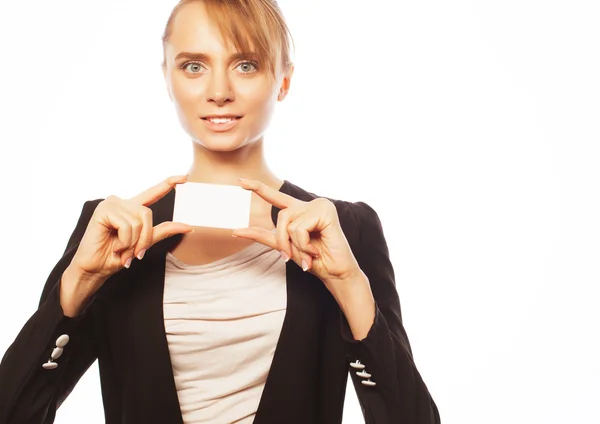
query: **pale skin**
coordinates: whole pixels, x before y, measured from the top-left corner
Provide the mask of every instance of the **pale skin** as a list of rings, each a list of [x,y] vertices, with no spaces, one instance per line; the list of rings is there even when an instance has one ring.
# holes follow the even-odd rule
[[[340,226],[335,206],[325,198],[304,202],[278,191],[284,181],[272,173],[266,162],[263,149],[263,135],[271,120],[277,102],[284,100],[289,90],[294,67],[283,68],[278,62],[274,75],[259,63],[255,65],[254,58],[237,57],[234,48],[225,42],[207,15],[201,2],[184,5],[185,11],[176,16],[171,37],[165,47],[165,61],[162,67],[169,95],[182,125],[193,141],[193,161],[187,176],[172,177],[130,199],[111,196],[99,204],[92,217],[73,260],[63,275],[60,296],[64,315],[72,317],[78,315],[91,297],[111,275],[130,265],[132,260],[143,260],[144,252],[158,241],[176,234],[185,234],[182,241],[193,249],[202,245],[202,230],[182,223],[166,222],[154,227],[149,207],[177,185],[188,181],[220,184],[239,185],[252,192],[251,227],[212,233],[211,237],[220,237],[227,253],[243,248],[250,242],[259,242],[281,252],[282,260],[291,260],[320,279],[335,298],[346,317],[355,340],[363,340],[372,326],[375,314],[375,305],[368,279],[359,267]],[[230,131],[214,132],[202,118],[220,115],[242,116]],[[275,234],[268,228],[272,204],[281,209]],[[202,53],[193,57],[181,57],[181,52]]]

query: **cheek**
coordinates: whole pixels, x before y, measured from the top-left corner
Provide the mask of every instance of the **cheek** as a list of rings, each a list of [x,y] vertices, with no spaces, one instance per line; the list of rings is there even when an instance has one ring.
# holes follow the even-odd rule
[[[275,92],[273,85],[266,82],[261,83],[263,84],[243,84],[238,87],[236,97],[244,106],[245,111],[248,115],[253,114],[257,119],[264,118],[269,118],[273,111],[277,102],[277,98],[278,92]]]
[[[174,100],[180,108],[185,109],[192,105],[192,104],[197,105],[199,97],[203,91],[201,80],[199,79],[174,78],[172,82],[172,89]]]

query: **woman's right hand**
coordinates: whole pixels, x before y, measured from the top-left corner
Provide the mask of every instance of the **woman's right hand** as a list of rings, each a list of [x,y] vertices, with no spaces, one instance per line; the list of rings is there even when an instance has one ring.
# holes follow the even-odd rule
[[[61,304],[63,296],[70,299],[81,298],[82,290],[78,283],[85,280],[87,288],[83,291],[88,295],[97,290],[104,281],[124,267],[129,267],[134,257],[142,259],[146,250],[156,243],[175,234],[193,232],[193,227],[184,223],[164,222],[152,227],[152,211],[148,207],[163,197],[175,186],[187,182],[187,176],[170,177],[170,178],[130,199],[122,199],[116,196],[110,196],[98,204],[90,220],[77,250],[68,268],[63,276],[63,284],[65,283],[67,294],[61,289]],[[72,296],[76,290],[81,296]],[[66,276],[70,281],[64,280]]]

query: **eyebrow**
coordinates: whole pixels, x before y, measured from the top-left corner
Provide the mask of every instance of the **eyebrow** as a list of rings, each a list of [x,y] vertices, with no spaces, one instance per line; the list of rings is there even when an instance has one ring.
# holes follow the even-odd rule
[[[195,52],[187,52],[183,51],[176,55],[174,60],[176,61],[183,58],[195,60],[210,61],[209,55],[203,53]],[[257,54],[254,52],[238,52],[230,55],[229,60],[237,60],[252,57],[257,57]]]

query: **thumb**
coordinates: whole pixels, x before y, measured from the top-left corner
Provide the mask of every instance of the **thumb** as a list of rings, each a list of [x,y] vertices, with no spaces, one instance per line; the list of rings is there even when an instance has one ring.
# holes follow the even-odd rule
[[[186,234],[194,231],[194,227],[187,224],[175,222],[163,222],[163,223],[156,225],[153,229],[152,239],[151,246],[167,238],[177,234]]]

